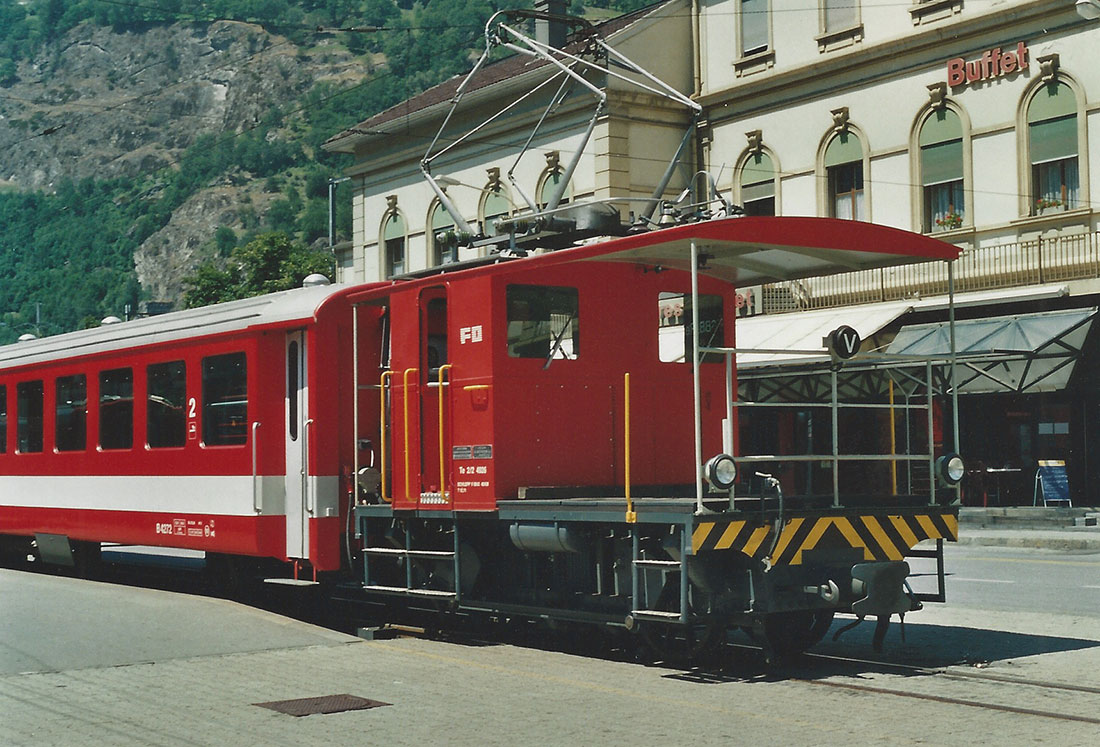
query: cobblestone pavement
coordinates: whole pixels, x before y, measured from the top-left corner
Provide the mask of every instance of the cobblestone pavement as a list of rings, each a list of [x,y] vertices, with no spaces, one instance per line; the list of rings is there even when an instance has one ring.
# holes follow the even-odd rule
[[[847,666],[814,663],[813,673],[768,671],[751,651],[716,675],[505,645],[472,645],[408,638],[367,643],[224,602],[187,597],[171,601],[181,625],[191,603],[205,624],[255,633],[247,649],[234,653],[216,650],[137,662],[114,656],[121,664],[0,675],[0,743],[7,745],[448,744],[783,744],[900,744],[1045,743],[1061,745],[1095,745],[1098,725],[822,686],[823,682],[845,682],[975,700],[997,697],[1035,710],[1057,710],[1100,719],[1100,696],[992,685],[934,677],[903,676],[872,665],[855,673]],[[911,618],[904,645],[893,629],[883,661],[941,665],[956,663],[957,669],[1100,687],[1100,633],[1096,620],[1045,614],[996,614],[932,606]],[[253,703],[346,693],[389,703],[375,709],[292,718]],[[819,647],[826,654],[870,656],[869,629]],[[149,608],[165,604],[164,592],[124,589]],[[108,630],[87,629],[84,644],[93,648]],[[163,625],[154,635],[172,639],[173,626]],[[117,609],[114,588],[99,589]]]

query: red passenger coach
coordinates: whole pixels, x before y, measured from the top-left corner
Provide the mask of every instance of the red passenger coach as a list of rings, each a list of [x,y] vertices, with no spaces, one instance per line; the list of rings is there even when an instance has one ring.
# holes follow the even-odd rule
[[[307,288],[0,347],[0,535],[37,536],[40,547],[67,537],[78,551],[88,543],[111,542],[197,549],[207,552],[306,561],[315,570],[338,570],[342,562],[341,540],[348,509],[339,489],[341,465],[351,463],[351,420],[337,404],[350,398],[350,377],[334,374],[350,368],[350,349],[340,341],[351,333],[345,289],[330,286]]]

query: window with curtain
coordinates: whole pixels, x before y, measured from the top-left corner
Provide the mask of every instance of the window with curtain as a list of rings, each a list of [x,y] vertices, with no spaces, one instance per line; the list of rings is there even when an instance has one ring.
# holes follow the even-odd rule
[[[741,202],[746,215],[755,216],[775,216],[775,170],[772,160],[766,153],[757,152],[750,155],[742,169],[741,176]]]
[[[740,0],[740,30],[741,56],[746,56],[766,51],[770,46],[768,14],[770,0]]]
[[[437,266],[457,261],[457,243],[439,242],[436,237],[442,233],[453,231],[455,226],[451,217],[437,200],[432,209],[428,223],[430,227],[429,243],[431,247],[432,265]]]
[[[960,228],[966,219],[963,173],[963,146],[961,121],[956,113],[947,108],[933,113],[925,120],[918,135],[923,203],[923,231],[935,232]]]
[[[1053,82],[1042,86],[1029,104],[1027,117],[1029,154],[1031,167],[1032,214],[1072,209],[1077,206],[1079,197],[1077,110],[1076,99],[1071,89],[1064,83]]]
[[[406,271],[406,230],[405,221],[399,213],[393,211],[388,214],[384,221],[383,236],[386,275],[390,277],[402,274]]]
[[[830,142],[826,149],[824,161],[828,183],[830,217],[857,220],[866,220],[864,193],[863,155],[861,142],[855,134],[846,131],[837,134]]]

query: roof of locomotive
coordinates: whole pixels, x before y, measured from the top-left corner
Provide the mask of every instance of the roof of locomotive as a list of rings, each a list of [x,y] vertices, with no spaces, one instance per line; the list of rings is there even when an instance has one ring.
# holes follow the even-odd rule
[[[314,321],[325,303],[334,297],[348,293],[352,285],[327,285],[296,289],[250,298],[154,316],[0,346],[0,368],[11,368],[62,359],[95,354],[203,336],[238,332],[257,327]]]
[[[593,241],[578,246],[525,257],[508,257],[499,254],[477,260],[438,267],[433,275],[425,272],[362,288],[352,294],[353,302],[387,294],[390,290],[412,283],[435,284],[442,275],[455,279],[499,272],[525,271],[572,262],[619,262],[686,271],[690,271],[690,248],[693,241],[706,264],[699,272],[741,287],[935,260],[954,260],[960,249],[934,238],[883,225],[840,219],[808,217],[737,217],[692,223],[620,237]]]

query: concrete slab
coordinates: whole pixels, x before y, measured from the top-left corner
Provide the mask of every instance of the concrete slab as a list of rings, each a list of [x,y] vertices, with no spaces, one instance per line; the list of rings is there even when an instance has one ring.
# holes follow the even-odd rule
[[[214,655],[346,643],[357,638],[298,622],[227,600],[69,578],[0,568],[0,675],[33,672],[65,671]]]

